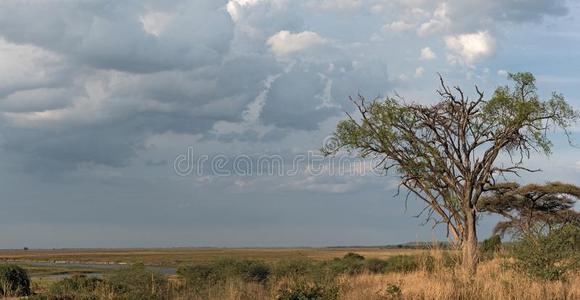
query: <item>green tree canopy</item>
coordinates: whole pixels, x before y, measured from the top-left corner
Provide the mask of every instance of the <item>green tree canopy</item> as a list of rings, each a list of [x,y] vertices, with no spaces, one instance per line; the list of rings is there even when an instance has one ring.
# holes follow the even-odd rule
[[[463,261],[467,269],[474,272],[477,264],[477,235],[476,226],[478,201],[487,187],[495,185],[498,176],[532,170],[527,169],[522,163],[533,151],[550,155],[552,144],[548,136],[549,131],[560,127],[567,134],[571,125],[578,120],[578,114],[565,100],[561,94],[555,93],[547,100],[542,100],[537,93],[534,76],[530,73],[509,74],[512,85],[499,87],[488,100],[476,86],[476,98],[470,99],[460,87],[449,88],[440,76],[441,87],[438,91],[441,100],[431,105],[409,102],[397,97],[388,97],[382,100],[367,101],[362,95],[352,101],[357,108],[357,115],[347,114],[348,118],[337,125],[332,146],[322,148],[323,153],[330,155],[343,149],[364,156],[374,156],[383,162],[379,165],[387,171],[393,168],[400,177],[400,186],[408,191],[407,197],[412,196],[426,203],[427,218],[438,224],[445,224],[449,232],[463,248]],[[508,164],[499,165],[495,162],[502,153],[512,158]]]

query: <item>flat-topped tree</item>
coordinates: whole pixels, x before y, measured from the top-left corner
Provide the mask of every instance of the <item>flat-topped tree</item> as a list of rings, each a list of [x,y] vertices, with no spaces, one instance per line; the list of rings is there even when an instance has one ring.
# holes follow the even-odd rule
[[[529,73],[508,74],[513,86],[498,87],[489,101],[484,99],[484,93],[476,87],[476,99],[469,99],[459,87],[449,88],[440,76],[441,87],[438,91],[441,100],[433,105],[409,103],[394,97],[367,102],[362,95],[353,101],[358,111],[358,116],[351,116],[337,125],[332,146],[321,149],[325,154],[330,155],[342,149],[356,152],[363,157],[374,156],[381,159],[381,167],[387,170],[394,169],[400,177],[400,186],[408,191],[407,196],[412,196],[426,203],[427,218],[438,224],[446,224],[448,232],[463,249],[463,264],[466,270],[472,273],[476,271],[478,261],[477,244],[477,203],[488,186],[494,185],[497,176],[508,173],[516,174],[522,171],[531,171],[521,164],[533,151],[550,155],[551,143],[547,135],[551,129],[560,128],[568,135],[568,129],[580,116],[567,103],[562,95],[553,93],[551,98],[544,101],[537,95],[534,76]],[[496,162],[502,153],[509,159],[501,164]]]
[[[479,200],[478,211],[501,215],[505,219],[497,224],[494,229],[494,234],[502,235],[509,233],[518,236],[541,236],[569,224],[580,226],[580,212],[574,211],[574,205],[580,197],[580,186],[559,182],[550,182],[542,185],[538,184],[529,184],[524,186],[511,182],[506,182],[490,187],[488,192]]]

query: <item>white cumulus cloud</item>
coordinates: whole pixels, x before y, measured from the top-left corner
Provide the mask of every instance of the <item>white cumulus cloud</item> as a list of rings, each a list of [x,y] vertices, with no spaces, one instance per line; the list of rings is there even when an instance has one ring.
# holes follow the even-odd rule
[[[436,54],[434,53],[430,47],[426,47],[421,50],[420,57],[421,60],[432,60],[436,58]]]
[[[447,36],[445,39],[446,46],[463,60],[463,62],[470,65],[475,63],[481,59],[491,56],[495,52],[496,46],[495,39],[486,31],[481,31],[474,33],[463,34],[452,36]]]
[[[288,31],[281,31],[268,39],[267,44],[275,55],[281,57],[289,55],[294,53],[299,52],[312,47],[324,44],[328,41],[322,37],[315,32],[307,31],[302,32],[298,33],[292,33]]]

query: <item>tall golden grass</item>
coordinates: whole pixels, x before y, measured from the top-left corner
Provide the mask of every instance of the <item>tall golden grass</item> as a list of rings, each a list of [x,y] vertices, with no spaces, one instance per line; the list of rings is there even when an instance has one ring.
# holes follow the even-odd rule
[[[349,300],[415,299],[435,300],[452,299],[500,299],[512,300],[527,299],[580,299],[580,274],[571,274],[566,281],[546,281],[534,279],[505,267],[506,260],[498,258],[480,263],[476,276],[470,276],[464,273],[459,267],[453,268],[447,268],[443,266],[442,252],[435,251],[431,255],[435,257],[435,267],[424,267],[414,272],[402,273],[346,275],[338,277],[339,299]],[[276,299],[277,292],[281,286],[292,284],[292,279],[282,279],[268,286],[240,281],[231,281],[223,284],[201,298],[192,294],[173,295],[173,299],[209,299],[213,300],[222,299],[232,300],[253,299]]]
[[[481,264],[476,276],[469,276],[457,269],[437,268],[431,272],[423,270],[405,274],[398,273],[384,274],[379,275],[369,274],[341,278],[342,293],[340,298],[345,300],[358,299],[382,299],[397,298],[393,294],[388,292],[387,288],[390,284],[400,287],[400,299],[431,299],[435,300],[444,299],[518,299],[580,299],[580,278],[578,274],[571,275],[566,282],[560,281],[553,282],[536,280],[502,267],[502,260],[496,259]]]

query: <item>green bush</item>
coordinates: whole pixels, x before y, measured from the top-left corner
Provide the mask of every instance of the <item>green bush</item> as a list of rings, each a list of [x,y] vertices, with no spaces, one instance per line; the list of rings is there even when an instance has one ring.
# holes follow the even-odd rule
[[[97,290],[99,286],[104,284],[102,279],[91,277],[87,277],[83,275],[75,276],[58,281],[52,284],[46,294],[38,297],[35,299],[62,300],[93,300],[100,299]]]
[[[337,277],[344,274],[353,275],[364,273],[409,272],[416,270],[420,264],[420,257],[403,255],[393,256],[385,260],[373,258],[368,260],[356,253],[348,253],[344,257],[321,262],[315,262],[308,259],[283,261],[270,265],[260,261],[224,259],[215,262],[184,266],[178,268],[177,273],[184,278],[189,289],[199,292],[203,291],[214,285],[222,284],[231,279],[239,279],[247,282],[266,283],[272,276],[274,280],[285,277],[310,281],[323,285],[332,284]]]
[[[411,272],[417,270],[419,265],[419,257],[415,256],[403,255],[399,255],[390,257],[386,260],[387,264],[387,268],[383,271],[388,272]]]
[[[344,259],[336,258],[329,261],[322,262],[320,266],[323,272],[328,276],[333,277],[337,276],[341,274],[346,274],[353,275],[362,273],[365,269],[365,264],[364,260],[358,259]]]
[[[327,286],[315,283],[298,283],[293,286],[289,287],[284,287],[279,290],[276,297],[277,300],[333,300],[338,299],[339,293],[339,289],[335,286]]]
[[[135,266],[115,271],[108,275],[106,279],[82,276],[75,276],[58,281],[50,286],[48,292],[33,299],[54,300],[82,300],[115,299],[121,300],[124,299],[130,300],[137,299],[168,299],[168,283],[164,276],[158,273],[148,270],[142,265]]]
[[[365,269],[365,259],[363,256],[356,253],[349,252],[341,258],[335,258],[332,260],[320,263],[320,266],[322,270],[327,276],[334,277],[340,274],[346,274],[353,275],[362,273]]]
[[[271,269],[269,265],[259,261],[242,261],[237,264],[237,273],[241,275],[242,278],[246,281],[252,282],[263,283],[267,280],[271,273]]]
[[[225,259],[216,262],[184,266],[178,268],[177,273],[185,278],[188,285],[193,288],[200,289],[234,278],[240,278],[245,281],[250,282],[265,283],[268,279],[272,271],[270,266],[264,262],[252,260],[241,260]]]
[[[185,278],[187,282],[191,287],[198,288],[213,285],[223,278],[215,266],[207,264],[198,264],[200,265],[183,266],[178,268],[177,273],[178,274]]]
[[[366,272],[375,273],[398,272],[409,272],[417,270],[419,266],[419,261],[420,257],[416,256],[400,255],[396,255],[383,260],[381,259],[374,258],[366,260],[353,256],[343,257],[342,259],[338,258],[320,263],[320,268],[327,276],[334,277],[343,274],[354,275]]]
[[[161,274],[148,270],[143,265],[138,265],[116,271],[107,277],[107,282],[116,296],[115,299],[164,299],[167,291],[168,284],[166,278]]]
[[[334,284],[336,277],[342,274],[356,273],[364,269],[364,262],[359,262],[345,261],[339,258],[329,261],[317,262],[307,259],[283,261],[277,263],[274,268],[275,277],[280,278],[285,277],[294,280],[306,281],[311,282],[315,282],[321,285],[326,286]]]
[[[277,278],[285,277],[289,277],[293,278],[298,277],[305,277],[313,274],[318,272],[319,267],[313,261],[304,259],[296,259],[294,260],[287,260],[281,261],[276,264],[273,269],[273,273]]]
[[[499,252],[500,251],[502,246],[501,237],[498,235],[494,235],[489,238],[483,241],[480,246],[480,250],[481,258],[485,260],[493,258],[495,254]]]
[[[366,269],[371,273],[384,273],[387,268],[388,268],[389,264],[387,261],[379,259],[373,258],[366,261]]]
[[[31,291],[30,286],[30,279],[27,272],[22,268],[16,265],[0,265],[0,296],[8,297],[11,296],[26,296],[30,295]]]
[[[356,253],[350,252],[343,256],[343,259],[346,260],[361,261],[365,259],[364,256],[361,255]]]
[[[580,266],[580,228],[577,226],[569,225],[554,231],[546,236],[535,236],[527,235],[513,245],[511,252],[513,256],[517,259],[513,267],[534,277],[549,280],[556,280],[563,279],[568,271],[573,270],[577,270]]]

